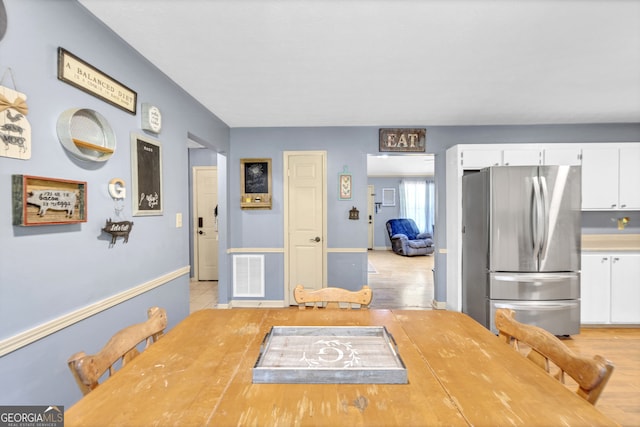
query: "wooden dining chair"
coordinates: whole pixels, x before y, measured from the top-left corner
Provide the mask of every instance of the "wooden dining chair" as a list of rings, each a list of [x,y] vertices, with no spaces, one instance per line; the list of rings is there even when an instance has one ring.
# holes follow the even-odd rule
[[[145,340],[145,349],[162,336],[167,325],[167,319],[166,310],[158,307],[153,307],[147,310],[148,320],[125,328],[114,334],[106,344],[97,354],[87,355],[82,351],[74,354],[68,360],[68,365],[80,389],[85,395],[98,386],[100,378],[109,370],[109,377],[115,373],[118,360],[122,361],[120,368],[139,354],[137,346]]]
[[[342,288],[332,287],[328,287],[315,290],[307,290],[301,285],[297,285],[294,290],[294,297],[299,306],[299,310],[305,310],[307,303],[313,304],[313,310],[319,307],[332,308],[340,308],[340,304],[346,305],[346,309],[351,309],[354,305],[358,305],[362,309],[367,309],[372,299],[372,291],[369,287],[365,285],[359,291],[350,291]]]
[[[540,327],[521,323],[516,320],[514,310],[508,309],[497,309],[495,317],[495,324],[501,338],[520,352],[526,352],[526,357],[531,360],[565,385],[564,373],[568,374],[578,384],[577,394],[594,405],[605,387],[612,374],[614,366],[611,362],[598,355],[592,358],[576,354],[557,337]],[[519,344],[523,344],[523,349]],[[553,368],[557,372],[552,372]]]

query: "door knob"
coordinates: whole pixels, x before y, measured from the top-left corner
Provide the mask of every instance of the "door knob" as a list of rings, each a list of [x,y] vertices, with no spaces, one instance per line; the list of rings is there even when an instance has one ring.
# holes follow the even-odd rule
[[[314,238],[310,239],[310,241],[320,242],[321,240],[321,238],[317,236]]]
[[[198,234],[202,235],[206,234],[201,230],[200,231],[199,229]]]

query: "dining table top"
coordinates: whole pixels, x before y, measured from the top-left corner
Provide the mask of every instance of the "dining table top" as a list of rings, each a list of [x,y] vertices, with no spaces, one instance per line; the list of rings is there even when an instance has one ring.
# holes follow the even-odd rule
[[[192,313],[146,350],[65,412],[65,426],[281,426],[306,425],[323,426],[409,426],[460,425],[491,426],[512,425],[534,426],[618,425],[590,404],[521,355],[464,313],[441,310],[300,310],[296,308],[244,309],[206,309]],[[254,383],[252,373],[267,333],[275,326],[384,326],[395,342],[407,374],[407,384],[283,383]]]

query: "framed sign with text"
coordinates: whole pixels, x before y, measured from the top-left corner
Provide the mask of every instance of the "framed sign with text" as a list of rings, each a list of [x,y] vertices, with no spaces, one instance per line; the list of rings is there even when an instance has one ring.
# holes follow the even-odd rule
[[[379,152],[409,152],[413,153],[417,152],[426,153],[426,129],[422,128],[414,129],[398,128],[381,128],[379,132]]]
[[[137,93],[77,57],[61,47],[58,47],[58,79],[103,100],[104,101],[114,106],[130,113],[136,116],[137,98]]]

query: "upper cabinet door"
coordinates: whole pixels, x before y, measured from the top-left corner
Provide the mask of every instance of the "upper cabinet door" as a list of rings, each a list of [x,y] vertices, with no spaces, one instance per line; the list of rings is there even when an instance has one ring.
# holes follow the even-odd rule
[[[544,149],[544,165],[582,165],[581,156],[581,152],[580,148],[554,149]]]
[[[618,202],[618,148],[586,148],[582,150],[582,209],[587,210],[614,210],[619,209]]]
[[[466,150],[461,153],[462,168],[467,170],[472,169],[481,169],[487,167],[501,165],[502,158],[502,154],[501,150]]]
[[[630,147],[626,148],[621,148],[619,160],[620,167],[619,172],[619,201],[621,209],[627,209],[640,210],[640,147]]]
[[[534,166],[541,165],[542,161],[542,150],[503,150],[503,165],[507,166]]]

